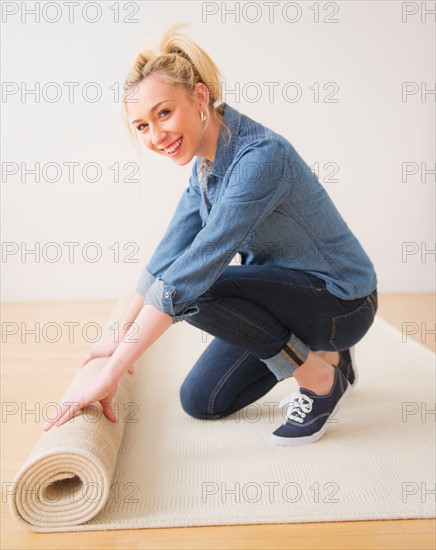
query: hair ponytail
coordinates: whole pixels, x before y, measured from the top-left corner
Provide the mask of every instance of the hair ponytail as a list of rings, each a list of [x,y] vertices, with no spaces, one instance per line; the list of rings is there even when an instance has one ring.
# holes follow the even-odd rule
[[[157,45],[142,51],[137,55],[124,83],[123,108],[123,119],[132,137],[136,137],[128,121],[127,104],[130,90],[141,81],[152,74],[156,74],[164,81],[170,84],[183,87],[189,93],[193,92],[197,83],[201,82],[206,86],[209,92],[209,103],[208,108],[210,116],[214,117],[223,123],[221,84],[221,73],[211,58],[202,48],[189,38],[179,32],[180,28],[187,25],[183,23],[177,23],[168,28],[162,35]],[[229,128],[223,124],[223,128],[229,139],[231,134]]]

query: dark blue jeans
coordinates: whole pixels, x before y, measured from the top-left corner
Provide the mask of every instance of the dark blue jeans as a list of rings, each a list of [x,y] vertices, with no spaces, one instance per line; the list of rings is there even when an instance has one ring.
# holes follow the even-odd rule
[[[233,265],[228,267],[207,292],[200,296],[197,301],[200,311],[185,321],[215,337],[196,362],[181,386],[180,393],[181,402],[185,412],[197,418],[216,419],[229,415],[255,401],[265,394],[280,380],[289,376],[307,357],[309,350],[341,351],[350,348],[364,336],[372,324],[378,307],[377,290],[365,297],[353,300],[343,300],[328,292],[322,280],[306,272],[268,265]]]

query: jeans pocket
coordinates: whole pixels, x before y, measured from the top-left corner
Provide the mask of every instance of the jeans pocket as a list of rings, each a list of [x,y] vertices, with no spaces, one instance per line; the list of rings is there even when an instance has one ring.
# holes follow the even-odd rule
[[[363,303],[354,310],[345,314],[336,316],[332,318],[331,334],[329,342],[333,348],[339,351],[347,349],[354,345],[362,339],[372,324],[378,307],[377,291],[367,296]]]

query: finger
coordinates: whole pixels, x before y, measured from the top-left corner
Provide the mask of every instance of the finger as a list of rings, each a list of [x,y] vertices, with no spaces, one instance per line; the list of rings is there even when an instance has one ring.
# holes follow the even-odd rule
[[[42,428],[43,431],[48,432],[51,428],[54,425],[49,421],[47,421]]]
[[[73,417],[85,406],[77,402],[68,405],[68,407],[63,415],[61,412],[61,415],[59,419],[55,422],[55,426],[59,427],[67,422],[73,418]]]
[[[86,358],[85,356],[79,363],[79,368],[83,367],[86,363],[88,360],[87,356]]]
[[[43,431],[47,431],[51,429],[62,416],[66,410],[64,406],[59,413],[57,413],[55,417],[51,419],[46,421],[42,428]]]
[[[74,417],[77,412],[84,407],[79,402],[75,401],[73,402],[65,402],[60,412],[52,419],[45,424],[42,429],[45,431],[47,431],[53,427],[54,425],[58,427],[62,425],[69,420]]]
[[[83,367],[91,358],[92,355],[90,351],[89,353],[85,355],[82,359],[81,364],[80,362],[79,367]]]
[[[112,402],[112,398],[111,397],[107,397],[100,401],[103,411],[104,415],[112,422],[116,422],[117,421],[111,402]]]

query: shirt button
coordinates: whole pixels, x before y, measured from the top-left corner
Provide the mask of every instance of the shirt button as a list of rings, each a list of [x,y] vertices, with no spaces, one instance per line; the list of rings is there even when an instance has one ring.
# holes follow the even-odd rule
[[[169,298],[170,295],[169,292],[165,292],[164,294],[165,298]]]

